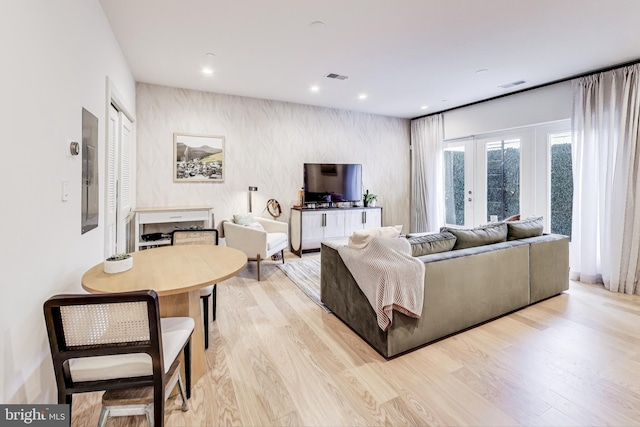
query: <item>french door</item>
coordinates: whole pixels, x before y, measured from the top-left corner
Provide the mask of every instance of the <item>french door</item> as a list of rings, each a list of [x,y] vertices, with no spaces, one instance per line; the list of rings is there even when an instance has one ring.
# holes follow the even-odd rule
[[[500,221],[519,213],[523,218],[532,215],[542,215],[545,219],[545,230],[567,234],[570,230],[571,191],[570,124],[569,120],[561,122],[453,141],[445,141],[444,158],[444,172],[445,218],[447,225],[454,226],[472,227],[491,222]]]
[[[448,225],[470,227],[474,222],[474,163],[475,155],[473,139],[466,139],[458,141],[447,143],[444,152],[444,177],[445,223]]]

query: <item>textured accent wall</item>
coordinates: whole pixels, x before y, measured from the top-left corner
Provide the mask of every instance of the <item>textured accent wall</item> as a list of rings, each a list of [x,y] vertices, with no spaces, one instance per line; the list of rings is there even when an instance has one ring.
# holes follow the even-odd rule
[[[383,206],[384,225],[403,224],[406,232],[409,226],[410,142],[410,120],[305,105],[203,92],[139,83],[136,88],[137,136],[137,207],[213,205],[216,224],[248,209],[248,186],[258,186],[253,198],[253,210],[256,215],[270,217],[265,208],[267,199],[276,198],[284,209],[280,220],[288,221],[291,207],[296,203],[298,190],[303,186],[303,163],[361,163],[363,167],[363,186],[379,196],[378,205]],[[173,136],[174,132],[225,136],[225,181],[221,183],[173,183]]]

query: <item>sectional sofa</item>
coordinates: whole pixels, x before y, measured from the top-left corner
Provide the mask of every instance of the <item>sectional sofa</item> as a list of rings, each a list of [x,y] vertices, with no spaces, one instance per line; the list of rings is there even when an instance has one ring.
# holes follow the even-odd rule
[[[515,225],[513,234],[505,223],[496,226],[467,230],[444,229],[437,235],[409,236],[415,254],[425,265],[423,310],[419,320],[394,311],[393,323],[387,331],[382,331],[377,324],[375,312],[339,255],[337,247],[345,242],[323,242],[321,250],[321,300],[331,311],[385,358],[391,358],[466,329],[559,294],[568,289],[569,262],[568,237],[554,234],[536,235],[542,232],[541,224],[534,237],[525,237],[532,234],[526,230],[519,233]],[[494,228],[500,229],[497,234]]]

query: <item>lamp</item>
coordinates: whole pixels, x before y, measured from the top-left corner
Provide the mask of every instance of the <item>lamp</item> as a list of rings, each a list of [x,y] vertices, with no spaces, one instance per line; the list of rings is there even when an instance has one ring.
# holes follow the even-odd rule
[[[249,186],[248,189],[249,193],[248,194],[248,211],[251,212],[252,212],[252,193],[258,190],[258,188],[254,186]]]

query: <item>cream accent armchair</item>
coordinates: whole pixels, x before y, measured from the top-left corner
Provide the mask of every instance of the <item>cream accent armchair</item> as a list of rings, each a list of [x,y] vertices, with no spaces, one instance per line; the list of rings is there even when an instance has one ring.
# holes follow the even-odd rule
[[[258,280],[261,281],[260,267],[261,269],[261,261],[270,257],[274,254],[280,252],[284,264],[284,250],[289,246],[288,235],[288,223],[276,221],[264,218],[255,217],[254,220],[261,225],[264,230],[255,229],[250,226],[240,225],[226,220],[223,225],[226,246],[240,250],[246,254],[249,260],[253,261],[257,261],[257,268]]]

